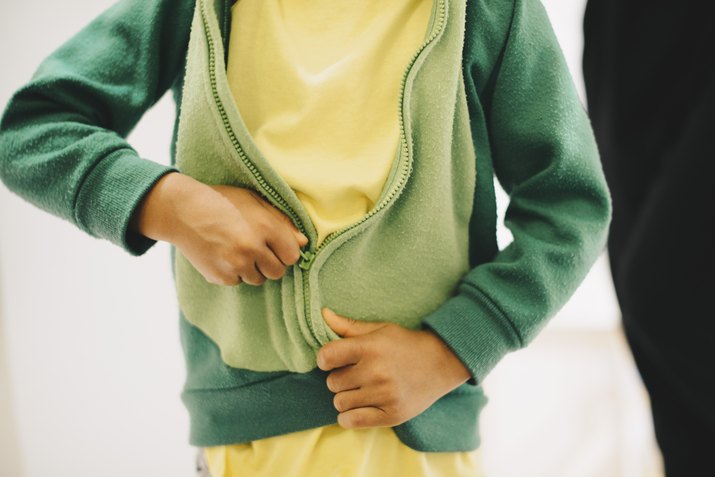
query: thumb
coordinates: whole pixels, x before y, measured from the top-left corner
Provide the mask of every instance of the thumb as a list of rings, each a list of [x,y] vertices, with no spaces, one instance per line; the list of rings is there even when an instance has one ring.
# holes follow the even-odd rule
[[[321,311],[326,322],[333,331],[342,337],[350,337],[362,335],[369,333],[385,326],[385,323],[355,320],[338,314],[328,308],[322,308]]]

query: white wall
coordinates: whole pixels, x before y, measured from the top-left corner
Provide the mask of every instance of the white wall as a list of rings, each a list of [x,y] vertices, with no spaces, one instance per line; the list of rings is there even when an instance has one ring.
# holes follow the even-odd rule
[[[188,419],[179,397],[184,375],[177,326],[178,314],[172,287],[168,247],[161,243],[140,259],[134,258],[108,243],[92,239],[69,224],[31,206],[0,186],[0,475],[33,477],[42,475],[107,476],[192,475],[193,450],[187,445]],[[0,104],[4,105],[14,90],[28,80],[40,60],[112,2],[107,0],[67,0],[60,2],[27,0],[2,5],[0,20]],[[551,326],[566,328],[611,329],[616,325],[617,312],[605,263],[601,260],[571,303]],[[167,96],[144,119],[129,141],[145,157],[168,164],[168,150],[174,110]],[[583,0],[545,1],[580,87],[580,34]]]
[[[0,445],[0,476],[146,476],[153,475],[192,476],[193,450],[187,445],[188,419],[179,398],[184,374],[178,334],[178,313],[173,293],[168,245],[160,244],[138,260],[107,242],[92,239],[69,224],[27,204],[0,185],[0,395],[0,442],[14,442],[14,446]],[[0,102],[4,106],[14,90],[28,80],[40,61],[56,47],[113,2],[106,0],[66,0],[59,2],[24,1],[3,4],[0,19]],[[167,164],[174,109],[168,95],[144,119],[129,141],[145,157]]]

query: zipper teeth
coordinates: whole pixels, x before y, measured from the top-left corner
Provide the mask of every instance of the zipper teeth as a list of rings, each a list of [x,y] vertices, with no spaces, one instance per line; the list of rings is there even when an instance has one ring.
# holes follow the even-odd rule
[[[292,218],[297,225],[301,232],[307,236],[307,233],[299,217],[282,196],[273,189],[267,182],[258,169],[247,156],[241,146],[231,126],[223,104],[218,94],[215,69],[215,52],[213,38],[210,33],[205,11],[204,2],[200,2],[201,16],[208,43],[209,55],[209,75],[211,84],[212,94],[222,119],[225,128],[233,145],[241,160],[249,169],[265,192],[272,197],[281,210]],[[305,257],[304,252],[300,250],[301,255]]]
[[[211,85],[212,95],[219,111],[225,128],[235,149],[238,153],[241,160],[249,169],[261,186],[275,201],[285,213],[291,216],[299,229],[304,235],[308,235],[302,222],[296,213],[290,206],[265,180],[260,172],[247,156],[240,145],[231,126],[217,90],[215,67],[215,52],[213,40],[206,16],[204,2],[200,0],[200,11],[209,50],[209,74]],[[314,331],[309,314],[307,286],[307,270],[302,273],[302,279],[305,321],[312,337],[319,343]],[[302,258],[311,262],[314,256],[310,251],[306,252],[299,248]]]
[[[398,114],[401,142],[400,147],[407,155],[408,142],[404,122],[404,93],[406,85],[407,77],[417,59],[422,52],[439,34],[443,28],[445,13],[445,7],[444,0],[433,0],[438,2],[438,15],[437,24],[432,34],[423,43],[412,56],[405,70],[402,75],[399,93]],[[389,203],[398,196],[402,189],[402,185],[406,180],[412,169],[412,165],[410,161],[403,161],[403,165],[399,180],[386,198],[358,221],[335,231],[328,235],[320,244],[316,249],[313,255],[334,239],[335,237],[360,225],[381,210]]]

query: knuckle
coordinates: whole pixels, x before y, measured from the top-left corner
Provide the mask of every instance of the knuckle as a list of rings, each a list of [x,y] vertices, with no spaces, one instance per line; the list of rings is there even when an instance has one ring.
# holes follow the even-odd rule
[[[254,221],[253,225],[255,230],[259,232],[262,235],[267,235],[273,228],[273,224],[271,219],[267,216],[260,216]]]
[[[248,233],[234,243],[233,249],[230,254],[245,257],[255,257],[256,255],[263,247],[264,242],[259,237],[252,233]]]
[[[249,257],[254,260],[258,257],[263,253],[265,247],[263,242],[258,240],[254,240],[245,245],[244,249],[244,253]]]
[[[240,275],[249,278],[251,277],[251,271],[252,267],[249,267],[247,261],[238,257],[234,259],[234,260],[229,269],[227,273],[235,275]]]
[[[224,276],[235,275],[241,274],[244,270],[244,259],[240,256],[234,256],[232,257],[227,257],[224,261],[225,265],[222,267]]]
[[[237,241],[221,254],[221,259],[235,269],[241,268],[249,256],[247,243],[243,241]]]
[[[392,379],[389,373],[383,368],[377,368],[373,373],[373,379],[377,385],[389,385]]]

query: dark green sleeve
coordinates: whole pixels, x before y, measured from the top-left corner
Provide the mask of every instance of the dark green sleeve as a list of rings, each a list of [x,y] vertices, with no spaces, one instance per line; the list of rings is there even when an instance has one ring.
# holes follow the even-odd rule
[[[10,190],[42,209],[69,221],[92,236],[107,239],[135,255],[143,253],[156,242],[127,229],[131,216],[145,194],[161,176],[175,169],[140,157],[125,139],[144,113],[172,86],[183,68],[194,1],[146,0],[121,0],[97,17],[44,60],[28,83],[15,92],[7,105],[0,123],[0,178]]]
[[[496,176],[510,197],[505,221],[513,236],[513,242],[490,260],[471,269],[458,284],[456,294],[424,319],[424,325],[435,331],[455,352],[469,369],[475,382],[481,382],[505,354],[527,345],[574,292],[604,247],[611,214],[611,204],[590,122],[580,101],[545,11],[538,0],[515,0],[513,12],[503,26],[508,32],[497,49],[478,32],[472,31],[466,38],[479,44],[470,45],[464,50],[474,55],[474,66],[466,69],[472,75],[487,75],[481,79],[465,78],[470,84],[482,84],[480,106],[469,109],[481,111],[486,125],[490,154],[478,155],[477,160],[492,160]],[[505,16],[494,12],[496,4],[502,9],[507,2],[493,2],[483,17],[498,20]],[[486,25],[485,30],[493,29],[494,25]]]

